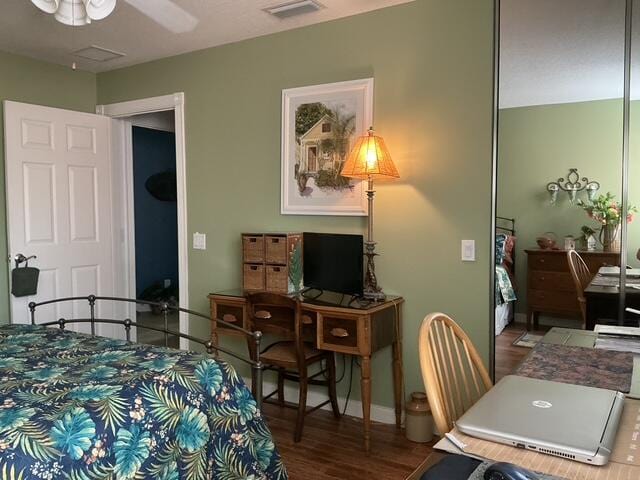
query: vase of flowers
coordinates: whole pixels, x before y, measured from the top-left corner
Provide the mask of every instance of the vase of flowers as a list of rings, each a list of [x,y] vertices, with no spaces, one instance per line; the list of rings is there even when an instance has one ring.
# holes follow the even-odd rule
[[[620,250],[620,227],[623,217],[621,211],[621,207],[615,199],[615,196],[608,191],[605,195],[600,195],[587,203],[579,199],[577,205],[583,208],[590,217],[601,225],[599,238],[605,252],[616,252]],[[633,216],[637,211],[636,207],[630,205],[627,210],[626,217],[627,224],[633,222]]]

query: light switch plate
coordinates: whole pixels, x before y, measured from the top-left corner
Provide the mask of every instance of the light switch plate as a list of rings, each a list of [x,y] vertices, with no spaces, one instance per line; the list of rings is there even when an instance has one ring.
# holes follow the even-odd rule
[[[193,235],[193,248],[196,249],[202,250],[206,250],[206,234],[197,232],[196,231]]]
[[[475,240],[461,240],[461,257],[462,261],[467,261],[472,262],[476,260],[475,255]]]

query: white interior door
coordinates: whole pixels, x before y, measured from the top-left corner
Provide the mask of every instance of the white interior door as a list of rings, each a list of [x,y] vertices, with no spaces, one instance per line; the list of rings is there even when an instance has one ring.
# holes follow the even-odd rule
[[[30,261],[29,265],[41,269],[37,296],[17,298],[11,295],[12,323],[29,323],[28,303],[63,297],[95,295],[113,296],[114,286],[111,169],[109,136],[110,120],[103,116],[21,103],[4,101],[5,161],[9,247],[12,268],[16,254],[36,255],[37,259]],[[61,318],[88,318],[89,312],[88,302],[84,301],[47,306],[37,310],[36,322],[52,321]],[[112,318],[112,306],[107,302],[101,302],[96,309],[97,315],[103,318]],[[89,324],[85,324],[72,328],[78,331],[90,332]],[[104,326],[96,332],[107,336],[113,330]]]

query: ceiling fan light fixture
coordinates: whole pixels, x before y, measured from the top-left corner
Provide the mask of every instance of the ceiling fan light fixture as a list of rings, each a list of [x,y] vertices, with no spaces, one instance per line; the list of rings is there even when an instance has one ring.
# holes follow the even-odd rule
[[[87,15],[90,19],[95,20],[100,20],[105,18],[112,13],[115,8],[116,4],[116,0],[82,0],[84,4]]]
[[[31,0],[34,5],[46,13],[53,14],[56,20],[66,25],[75,26],[80,26],[90,24],[92,20],[100,20],[107,17],[114,9],[116,4],[116,0]]]
[[[60,0],[32,0],[33,4],[46,13],[52,14],[56,12],[59,6]]]

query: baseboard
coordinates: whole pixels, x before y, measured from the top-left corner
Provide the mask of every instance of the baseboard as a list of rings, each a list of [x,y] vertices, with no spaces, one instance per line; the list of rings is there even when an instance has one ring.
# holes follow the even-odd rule
[[[373,404],[371,406],[371,420],[377,422],[387,424],[395,424],[395,409],[390,407]],[[325,393],[309,389],[307,396],[307,406],[312,407],[321,403],[329,399]],[[351,398],[347,407],[346,415],[358,418],[362,418],[362,401]],[[287,382],[284,389],[285,401],[296,403],[298,402],[299,389],[291,385]],[[263,393],[267,395],[277,389],[277,383],[265,381],[263,384]],[[344,406],[346,399],[345,397],[338,396],[338,402],[341,412]],[[323,410],[331,410],[331,406],[328,404],[320,408]],[[251,378],[243,378],[246,384],[251,385]]]

